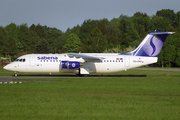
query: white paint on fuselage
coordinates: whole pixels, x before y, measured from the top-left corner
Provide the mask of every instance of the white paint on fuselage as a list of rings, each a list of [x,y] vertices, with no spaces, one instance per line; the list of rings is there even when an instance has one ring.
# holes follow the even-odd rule
[[[76,57],[71,58],[66,54],[30,54],[19,57],[18,59],[25,59],[25,62],[16,61],[11,63],[4,68],[6,69],[17,72],[36,72],[53,73],[60,72],[77,73],[78,68],[76,69],[62,69],[61,66],[61,61],[71,61],[82,62],[83,64],[84,65],[80,67],[88,68],[90,73],[94,72],[99,73],[105,73],[116,72],[125,70],[130,69],[144,65],[155,63],[157,62],[157,57],[151,57],[131,56],[125,55],[111,54],[105,54],[83,53],[83,54],[91,56],[101,57],[105,58],[101,61],[103,62],[86,62],[84,59],[80,58],[74,58]]]

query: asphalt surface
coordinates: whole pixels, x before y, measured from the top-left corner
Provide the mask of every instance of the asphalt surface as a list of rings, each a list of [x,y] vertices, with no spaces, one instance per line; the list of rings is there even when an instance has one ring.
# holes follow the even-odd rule
[[[20,77],[17,76],[17,77],[11,76],[11,77],[3,77],[3,76],[0,76],[0,83],[4,84],[5,82],[7,82],[7,84],[9,84],[9,82],[13,81],[14,82],[16,81],[16,82],[20,82],[21,80],[16,80],[16,79],[38,79],[38,78],[40,79],[40,78],[47,78],[47,77],[44,76],[44,77],[41,76],[41,77],[35,77],[35,76],[20,76]],[[28,81],[25,81],[23,80],[23,82],[32,82],[28,80]],[[56,78],[56,77],[50,77],[50,78]],[[53,82],[53,81],[47,81],[47,82]],[[49,78],[49,77],[48,78]],[[58,78],[58,77],[57,78]],[[43,81],[42,81],[43,82]]]
[[[37,79],[50,78],[77,78],[81,79],[79,78],[84,78],[84,76],[70,75],[63,75],[57,76],[59,75],[51,76],[53,75],[48,75],[46,76],[15,76],[17,77],[13,76],[9,76],[5,77],[4,76],[0,76],[0,83],[3,84],[5,83],[3,82],[7,82],[7,84],[10,84],[8,83],[12,81],[14,82],[16,81],[17,82],[21,81],[26,82],[32,82],[31,80],[28,79]],[[90,76],[85,76],[85,78],[104,78],[102,77],[106,78],[121,77],[146,77],[146,75],[88,75]],[[35,81],[33,80],[33,82],[57,82],[59,81]],[[29,80],[19,80],[21,79],[27,79]]]
[[[2,83],[3,85],[5,81],[6,82],[9,84],[9,82],[13,81],[13,82],[17,81],[18,82],[21,80],[15,80],[18,79],[35,79],[50,78],[80,78],[83,76],[69,75],[64,75],[58,76],[49,75],[45,76],[16,76],[18,77],[13,76],[3,77],[5,76],[0,76],[0,84]],[[90,75],[86,77],[88,78],[92,78],[107,77],[146,77],[146,75]],[[136,68],[133,70],[154,70],[169,71],[173,71],[180,72],[180,69],[171,69],[155,68]],[[34,81],[37,82],[55,82],[55,81]],[[30,80],[26,81],[23,80],[23,82],[31,82]],[[59,81],[56,81],[56,83],[57,82]]]
[[[0,77],[0,83],[1,81],[3,85],[4,82],[8,82],[8,83],[12,81],[14,79],[11,77]]]
[[[177,68],[173,69],[169,68],[170,69],[158,68],[134,68],[134,70],[155,70],[168,71],[173,71],[180,72],[180,69],[179,68],[175,69]]]

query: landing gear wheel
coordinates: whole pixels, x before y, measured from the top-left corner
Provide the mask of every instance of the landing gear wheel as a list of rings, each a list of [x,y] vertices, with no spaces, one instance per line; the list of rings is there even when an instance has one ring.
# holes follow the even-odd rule
[[[87,77],[89,75],[87,74],[83,74],[83,77]]]
[[[80,76],[81,76],[80,71],[80,67],[77,74],[75,75]]]
[[[13,75],[16,77],[19,75],[16,73]]]
[[[77,74],[76,75],[84,77],[87,77],[89,75],[87,74],[81,74],[81,71],[79,67],[79,70]]]

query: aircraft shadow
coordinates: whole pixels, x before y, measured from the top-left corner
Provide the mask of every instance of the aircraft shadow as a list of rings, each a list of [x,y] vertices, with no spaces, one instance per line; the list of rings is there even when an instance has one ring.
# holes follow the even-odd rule
[[[87,78],[85,77],[90,78],[103,77],[101,78],[106,77],[147,77],[147,75],[133,75],[129,74],[131,75],[89,75],[85,76],[81,75],[82,76],[74,75],[17,75],[20,77],[48,77],[46,78],[50,77],[48,78],[55,77],[62,77],[67,78],[65,77],[69,78],[70,77],[74,78],[77,77],[75,78],[82,77]]]
[[[90,76],[86,76],[89,77],[147,77],[147,75],[88,75]]]

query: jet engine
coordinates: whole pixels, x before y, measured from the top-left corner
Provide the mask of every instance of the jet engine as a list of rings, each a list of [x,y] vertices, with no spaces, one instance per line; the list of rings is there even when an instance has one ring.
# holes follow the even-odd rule
[[[82,63],[74,61],[62,61],[61,64],[63,69],[75,69],[80,67],[81,65],[82,67]]]

